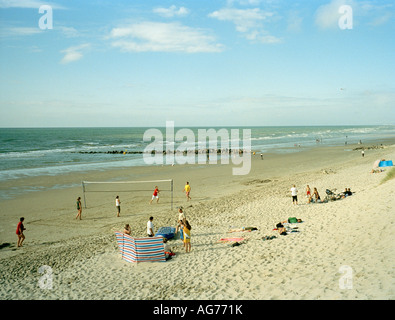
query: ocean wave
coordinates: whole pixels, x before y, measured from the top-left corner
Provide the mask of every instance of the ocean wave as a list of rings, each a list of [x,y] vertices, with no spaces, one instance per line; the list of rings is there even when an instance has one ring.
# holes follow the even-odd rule
[[[104,170],[112,168],[129,167],[129,166],[144,165],[143,159],[127,159],[129,160],[108,161],[104,162],[86,163],[58,165],[44,167],[28,168],[18,169],[0,170],[0,180],[4,181],[6,180],[10,180],[29,177],[44,176],[55,176],[59,175],[72,173],[83,172],[94,170]]]

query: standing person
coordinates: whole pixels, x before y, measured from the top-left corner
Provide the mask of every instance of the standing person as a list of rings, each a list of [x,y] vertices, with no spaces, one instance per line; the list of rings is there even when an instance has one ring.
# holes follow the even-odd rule
[[[190,235],[191,227],[188,221],[184,218],[181,224],[181,229],[183,230],[184,238],[184,246],[186,250],[187,253],[191,251],[191,241],[190,243],[191,237]]]
[[[296,202],[296,206],[298,204],[297,195],[298,190],[297,190],[295,185],[292,185],[294,186],[290,189],[292,197],[293,204],[295,205]]]
[[[151,205],[152,203],[152,201],[156,198],[157,200],[157,204],[159,200],[159,196],[160,190],[159,192],[158,186],[155,186],[154,192],[153,193],[152,198],[150,202]]]
[[[81,198],[79,197],[78,196],[76,204],[78,213],[77,214],[76,218],[77,220],[79,216],[80,221],[81,219],[82,209]]]
[[[364,157],[364,150],[362,150],[361,155],[362,153],[362,157]]]
[[[116,196],[115,205],[116,203],[117,213],[117,217],[120,217],[120,202],[121,204],[119,197],[120,196]]]
[[[309,198],[311,197],[311,190],[308,184],[306,187],[306,197]]]
[[[155,235],[154,232],[153,218],[152,215],[149,219],[149,221],[147,223],[147,233],[148,237],[153,237]]]
[[[313,194],[315,198],[315,200],[316,202],[321,201],[319,194],[316,187],[315,189],[314,187],[314,193]]]
[[[25,217],[21,217],[20,220],[20,221],[17,226],[16,233],[18,237],[17,246],[18,247],[22,247],[22,244],[25,239],[25,237],[23,233],[24,229],[25,231],[26,229],[23,224],[24,218]]]
[[[185,194],[186,192],[187,201],[191,200],[190,194],[191,188],[188,181],[187,181],[185,186],[184,189]]]
[[[180,206],[179,210],[179,214],[177,222],[179,224],[176,227],[175,235],[176,234],[179,232],[180,232],[180,239],[184,240],[182,239],[184,238],[182,228],[182,223],[185,218],[185,215],[182,208]],[[184,242],[184,246],[185,248],[185,244]]]

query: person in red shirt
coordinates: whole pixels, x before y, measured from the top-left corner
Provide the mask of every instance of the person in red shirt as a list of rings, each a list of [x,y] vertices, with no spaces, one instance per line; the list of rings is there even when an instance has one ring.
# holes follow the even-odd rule
[[[21,217],[20,220],[20,221],[17,226],[16,233],[18,237],[17,246],[18,247],[22,247],[22,244],[25,239],[25,237],[23,233],[24,230],[26,230],[23,224],[24,218],[25,217]]]
[[[150,204],[152,204],[152,201],[156,198],[157,200],[157,204],[159,200],[159,192],[160,192],[157,185],[156,187],[155,185],[155,189],[152,196],[152,199],[150,200]]]

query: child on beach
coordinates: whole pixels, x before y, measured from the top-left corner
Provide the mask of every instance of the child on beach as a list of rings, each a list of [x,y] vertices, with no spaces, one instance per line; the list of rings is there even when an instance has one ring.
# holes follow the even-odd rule
[[[152,198],[150,202],[151,205],[152,203],[152,201],[156,198],[157,200],[157,204],[159,200],[159,196],[160,190],[159,192],[158,186],[155,186],[154,192],[153,193]]]
[[[81,199],[79,196],[77,199],[77,204],[76,202],[77,207],[77,211],[78,211],[76,218],[77,220],[79,216],[80,221],[81,219],[82,207],[81,203]]]
[[[22,247],[22,244],[25,239],[25,237],[23,233],[24,229],[25,231],[26,229],[23,224],[24,218],[25,217],[21,217],[20,220],[20,221],[17,226],[16,233],[18,237],[17,246],[18,247]]]
[[[182,223],[185,218],[185,215],[182,208],[180,206],[179,210],[179,214],[178,218],[177,223],[175,234],[178,234],[176,233],[180,232],[180,239],[184,240],[183,232],[181,226],[182,228]],[[185,244],[183,240],[183,245],[185,248]]]
[[[306,187],[306,197],[309,198],[310,198],[311,194],[311,190],[308,184]]]

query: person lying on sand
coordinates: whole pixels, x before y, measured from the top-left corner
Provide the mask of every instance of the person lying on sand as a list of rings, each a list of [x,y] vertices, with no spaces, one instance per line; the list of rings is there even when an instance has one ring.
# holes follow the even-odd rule
[[[257,230],[259,230],[255,227],[241,227],[243,228],[235,229],[231,229],[227,232],[229,233],[236,232],[249,232]]]
[[[287,233],[287,231],[283,224],[281,222],[277,224],[276,227],[280,235],[286,235]]]
[[[282,222],[283,223],[301,223],[303,222],[302,219],[291,217],[289,218],[287,218],[289,219]]]

